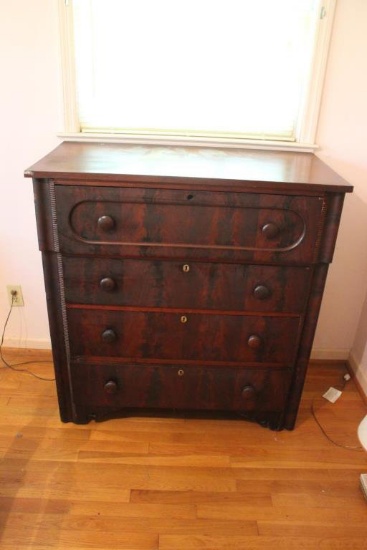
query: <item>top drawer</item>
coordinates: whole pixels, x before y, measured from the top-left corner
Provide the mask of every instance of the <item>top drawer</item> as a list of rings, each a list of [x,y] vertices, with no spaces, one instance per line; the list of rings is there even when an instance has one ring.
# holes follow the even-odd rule
[[[318,197],[257,194],[253,193],[232,193],[176,190],[56,185],[56,210],[60,248],[61,252],[70,253],[158,257],[186,257],[200,259],[211,259],[220,258],[230,260],[293,263],[312,263],[318,244],[318,238],[323,222],[323,197]]]

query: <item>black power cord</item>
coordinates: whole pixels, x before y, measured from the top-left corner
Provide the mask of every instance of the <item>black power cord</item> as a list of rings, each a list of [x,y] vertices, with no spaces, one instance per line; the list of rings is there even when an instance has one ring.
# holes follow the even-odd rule
[[[351,450],[359,452],[364,452],[363,446],[350,446],[339,443],[334,440],[330,437],[317,417],[315,410],[314,404],[315,398],[313,398],[311,405],[311,412],[313,417],[319,428],[323,434],[330,442],[336,446],[347,450]],[[347,384],[350,379],[349,374],[348,377],[345,374],[343,378],[343,383],[339,389],[341,391],[343,391]]]
[[[12,364],[9,364],[5,359],[2,352],[3,350],[3,345],[7,326],[14,306],[15,299],[15,295],[12,295],[12,300],[9,312],[6,319],[3,329],[0,346],[0,357],[5,366],[0,367],[0,369],[4,368],[8,368],[16,372],[22,373],[26,373],[32,376],[37,379],[44,381],[49,381],[51,382],[55,380],[55,378],[45,378],[38,375],[26,368],[24,369],[14,368],[16,367],[25,365],[29,364],[42,363],[53,363],[50,361],[29,361]]]

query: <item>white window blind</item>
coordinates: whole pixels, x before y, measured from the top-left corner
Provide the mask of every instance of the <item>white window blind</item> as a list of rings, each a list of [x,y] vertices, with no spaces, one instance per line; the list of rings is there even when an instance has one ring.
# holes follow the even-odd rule
[[[154,134],[173,136],[213,136],[263,140],[298,141],[301,134],[311,87],[314,63],[322,15],[320,0],[73,0],[70,7],[72,11],[77,108],[80,131],[104,133]]]

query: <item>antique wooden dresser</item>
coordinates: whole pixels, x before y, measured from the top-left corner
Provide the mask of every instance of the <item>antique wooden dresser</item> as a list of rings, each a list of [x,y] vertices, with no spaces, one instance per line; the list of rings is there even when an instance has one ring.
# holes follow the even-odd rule
[[[352,188],[313,154],[107,144],[64,143],[25,172],[33,178],[39,245],[42,252],[49,319],[61,420],[79,423],[138,412],[179,411],[229,413],[258,422],[273,429],[294,428],[328,268],[333,254],[344,197]]]

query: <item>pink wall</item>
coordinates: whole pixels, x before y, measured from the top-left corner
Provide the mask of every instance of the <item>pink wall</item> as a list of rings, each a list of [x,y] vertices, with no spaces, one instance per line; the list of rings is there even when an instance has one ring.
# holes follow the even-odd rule
[[[23,171],[38,158],[57,145],[59,140],[55,137],[59,128],[59,91],[57,2],[53,0],[13,0],[0,5],[0,46],[1,56],[0,119],[1,123],[0,144],[1,167],[0,186],[1,191],[0,212],[0,248],[1,252],[0,271],[0,325],[2,326],[9,309],[6,291],[6,284],[21,284],[26,307],[14,310],[8,326],[7,336],[13,346],[49,346],[49,338],[41,260],[38,250],[31,181],[23,179]]]
[[[366,31],[367,11],[367,2],[363,0],[338,0],[318,130],[317,141],[320,147],[319,156],[355,186],[354,194],[347,197],[335,258],[332,266],[314,347],[318,349],[328,349],[331,344],[334,350],[350,348],[352,364],[358,372],[359,379],[367,394],[367,308],[362,309],[366,298],[367,280],[367,55],[367,35]]]

